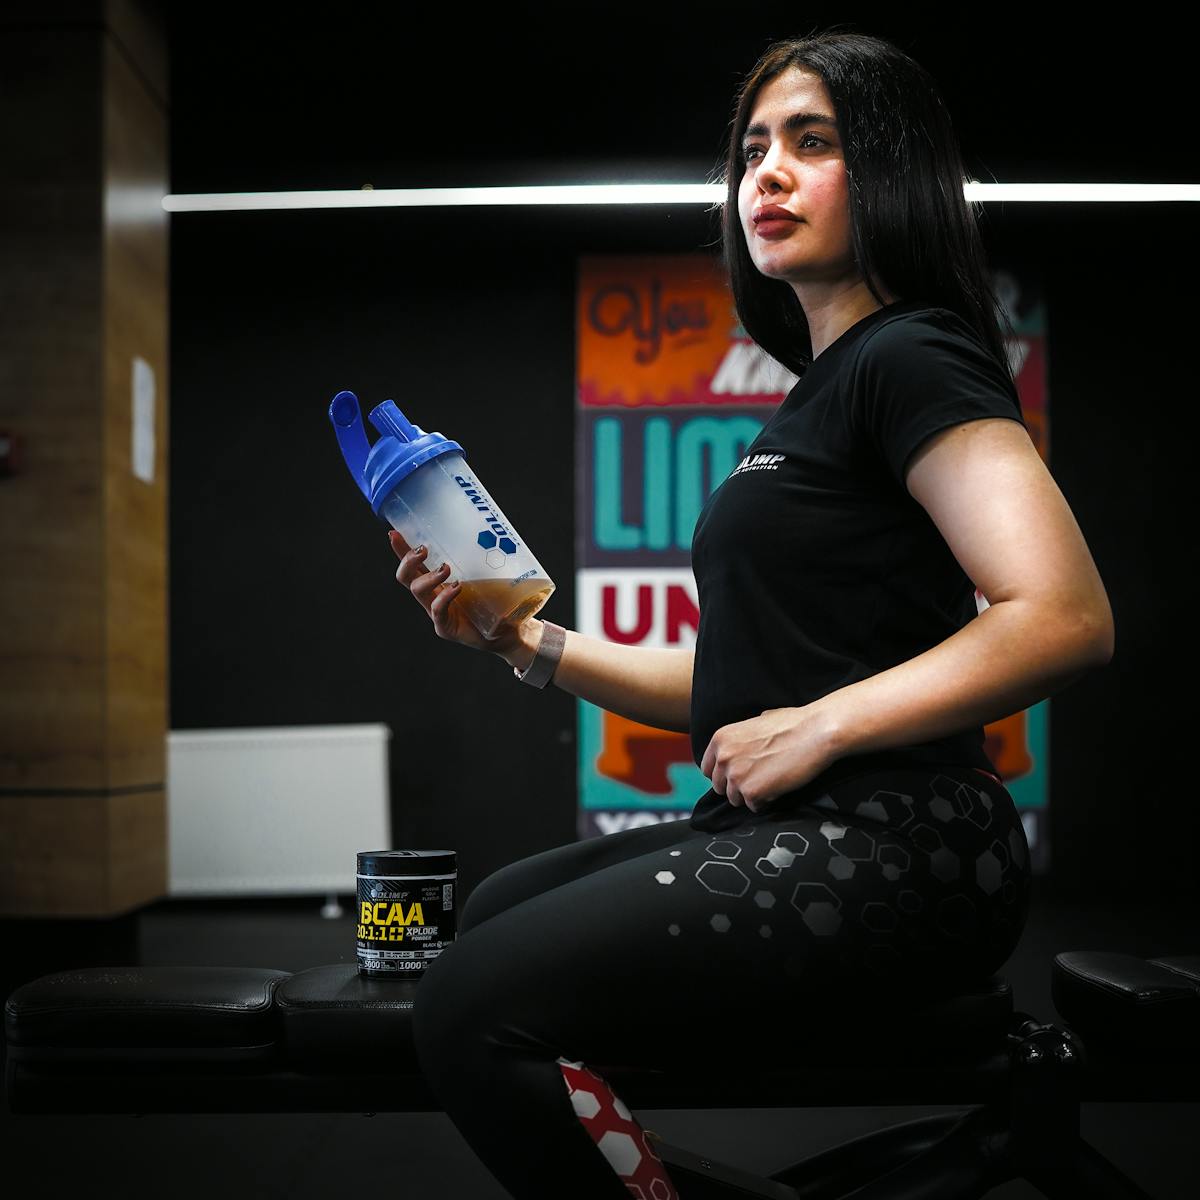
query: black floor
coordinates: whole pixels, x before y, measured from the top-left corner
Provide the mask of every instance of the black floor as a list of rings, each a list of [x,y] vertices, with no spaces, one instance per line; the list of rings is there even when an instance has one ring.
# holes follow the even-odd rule
[[[5,1108],[0,1117],[3,1157],[10,1180],[24,1167],[25,1176],[53,1195],[78,1188],[130,1197],[237,1197],[324,1198],[362,1190],[418,1200],[503,1200],[507,1194],[494,1183],[446,1117],[440,1113],[360,1115],[233,1115],[116,1117],[13,1117]],[[143,964],[240,965],[296,970],[355,959],[350,905],[339,919],[322,918],[320,898],[301,900],[161,903],[141,912],[134,924],[137,960]],[[1118,897],[1106,905],[1067,903],[1039,883],[1023,943],[1003,971],[1013,984],[1015,1006],[1043,1020],[1058,1020],[1050,996],[1050,964],[1055,952],[1071,949],[1112,950],[1148,956],[1197,951],[1200,941],[1196,910],[1139,905]],[[640,1122],[675,1144],[763,1174],[860,1133],[943,1109],[838,1109],[640,1110]],[[1200,1104],[1088,1104],[1082,1114],[1082,1134],[1157,1200],[1194,1200],[1200,1176]],[[990,1191],[988,1200],[1024,1200],[1041,1194],[1021,1181]]]

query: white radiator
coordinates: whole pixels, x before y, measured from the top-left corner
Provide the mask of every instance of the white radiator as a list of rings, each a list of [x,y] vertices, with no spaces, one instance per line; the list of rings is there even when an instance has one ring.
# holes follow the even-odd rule
[[[356,894],[356,852],[391,848],[387,749],[392,733],[385,724],[184,731],[169,732],[167,805],[170,896],[303,894]]]

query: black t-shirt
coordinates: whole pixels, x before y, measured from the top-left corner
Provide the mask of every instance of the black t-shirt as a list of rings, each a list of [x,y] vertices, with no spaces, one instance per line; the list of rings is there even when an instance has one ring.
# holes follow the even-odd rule
[[[699,765],[716,729],[774,708],[800,706],[914,657],[944,640],[977,615],[975,589],[927,513],[904,486],[904,467],[921,442],[940,430],[975,418],[1006,417],[1025,423],[1014,384],[963,319],[950,310],[911,300],[878,309],[852,326],[819,354],[748,448],[747,456],[707,499],[695,526],[691,555],[700,606],[694,664],[690,732],[694,760]],[[983,750],[984,728],[977,726],[928,742],[840,759],[802,788],[772,801],[772,810],[807,802],[837,780],[877,767],[928,764],[995,769]],[[710,789],[696,804],[690,821],[694,828],[720,830],[744,820],[747,812]]]

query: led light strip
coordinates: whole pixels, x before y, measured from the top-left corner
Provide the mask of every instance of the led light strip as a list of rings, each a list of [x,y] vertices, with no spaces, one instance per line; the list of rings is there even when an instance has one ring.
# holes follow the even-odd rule
[[[166,195],[161,202],[167,212],[227,211],[375,207],[574,205],[723,204],[727,189],[721,184],[599,184],[458,188],[376,189],[369,187],[358,190]],[[963,186],[967,201],[1058,202],[1062,203],[1200,201],[1200,184],[1005,184],[970,181]]]
[[[162,206],[169,211],[343,208],[352,207],[429,206],[620,205],[667,203],[720,203],[726,190],[719,185],[604,184],[600,185],[563,185],[462,188],[381,189],[365,188],[360,190],[215,194],[209,195],[167,195]]]
[[[964,192],[968,201],[1068,202],[1135,202],[1200,201],[1200,184],[1122,184],[1118,183],[1058,184],[991,184],[972,181],[964,185]]]

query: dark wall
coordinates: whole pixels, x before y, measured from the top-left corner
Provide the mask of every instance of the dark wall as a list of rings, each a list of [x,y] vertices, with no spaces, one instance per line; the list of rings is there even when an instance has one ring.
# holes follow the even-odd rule
[[[420,425],[452,436],[559,585],[545,615],[569,626],[574,614],[574,285],[579,254],[693,252],[713,246],[714,219],[695,206],[637,208],[475,209],[451,216],[434,209],[177,215],[172,218],[171,721],[173,729],[377,721],[391,725],[395,845],[457,848],[467,888],[500,865],[575,837],[577,701],[561,691],[521,688],[501,660],[437,641],[424,613],[396,582],[385,531],[348,478],[325,413],[333,393],[350,387],[368,407],[390,396]],[[718,155],[734,85],[771,37],[803,30],[766,26],[726,36],[715,23],[595,15],[586,46],[514,24],[471,30],[470,50],[428,29],[357,17],[336,28],[285,26],[286,10],[184,6],[172,13],[174,192],[635,178],[702,181]],[[1117,615],[1117,653],[1111,665],[1053,699],[1051,710],[1053,881],[1066,891],[1196,898],[1196,807],[1168,730],[1164,660],[1185,668],[1191,650],[1168,608],[1187,544],[1187,449],[1177,420],[1191,404],[1190,281],[1179,262],[1196,228],[1190,205],[1007,206],[989,205],[983,228],[992,259],[1041,287],[1049,310],[1051,467],[1092,549]],[[1003,181],[1183,181],[1189,177],[1165,100],[1114,72],[1106,45],[1000,30],[965,53],[964,29],[861,19],[853,28],[895,40],[940,80],[975,176]]]

